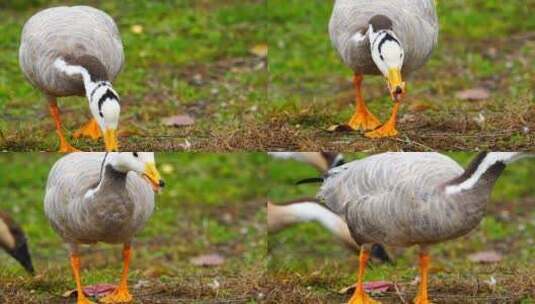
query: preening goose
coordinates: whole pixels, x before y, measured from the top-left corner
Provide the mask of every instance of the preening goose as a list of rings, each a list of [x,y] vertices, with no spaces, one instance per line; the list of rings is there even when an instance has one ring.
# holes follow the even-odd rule
[[[286,228],[300,223],[313,222],[317,222],[331,233],[348,248],[353,249],[358,249],[357,245],[351,236],[347,225],[342,219],[320,203],[316,199],[304,198],[280,204],[267,203],[267,224],[269,233],[276,233]],[[321,174],[325,174],[328,170],[337,166],[343,165],[345,162],[343,154],[332,152],[267,152],[270,156],[281,159],[293,159],[310,165],[316,168]],[[390,257],[383,247],[379,246],[372,246],[372,256],[383,262],[390,261]]]
[[[155,166],[154,154],[150,152],[129,152],[113,153],[72,153],[58,160],[49,173],[44,204],[46,215],[55,231],[70,245],[71,265],[77,287],[79,304],[90,303],[83,294],[79,270],[80,266],[79,245],[101,242],[114,244],[123,243],[124,269],[117,290],[102,300],[103,303],[119,303],[130,302],[132,298],[127,287],[128,270],[131,257],[131,240],[143,227],[153,212],[154,204],[154,192],[165,186]]]
[[[336,0],[329,25],[329,32],[332,43],[345,65],[354,71],[353,81],[356,95],[355,104],[355,111],[347,126],[353,130],[362,129],[371,131],[364,134],[370,138],[378,138],[398,135],[396,128],[396,119],[402,97],[406,91],[405,83],[402,79],[425,64],[437,44],[438,38],[439,26],[435,8],[435,0]],[[390,119],[380,127],[380,122],[368,109],[362,96],[361,85],[365,75],[382,75],[386,78],[391,96],[394,101],[394,105]],[[348,129],[344,126],[339,126],[339,129]]]
[[[330,210],[342,217],[349,227],[353,239],[361,246],[357,288],[349,303],[377,303],[365,294],[362,282],[371,244],[377,243],[389,246],[405,247],[415,245],[420,245],[420,270],[421,282],[415,304],[428,304],[427,283],[429,263],[428,247],[432,244],[456,238],[468,233],[479,224],[485,213],[485,208],[495,183],[507,164],[529,155],[525,153],[513,152],[483,152],[478,155],[465,170],[449,157],[436,153],[386,153],[372,156],[345,164],[329,171],[317,196]]]
[[[338,216],[319,204],[316,200],[306,198],[282,204],[274,204],[268,201],[267,208],[267,216],[268,232],[275,233],[287,227],[300,223],[313,221],[317,221],[349,247],[357,246],[349,235],[349,231],[346,224]],[[331,168],[344,164],[344,160],[343,155],[339,153],[323,152],[267,152],[270,156],[280,159],[291,159],[305,163],[310,165],[317,169],[321,174],[325,174]]]
[[[2,248],[11,256],[15,259],[23,266],[25,270],[32,274],[34,273],[34,270],[28,246],[26,237],[21,227],[15,223],[13,219],[6,213],[0,211],[0,248]]]
[[[302,199],[279,205],[268,202],[267,209],[267,216],[268,230],[271,234],[277,232],[287,227],[300,223],[314,221],[318,222],[348,246],[357,246],[349,236],[349,232],[346,224],[336,215],[313,199]],[[291,159],[308,164],[316,168],[321,174],[325,174],[328,170],[344,163],[343,155],[339,153],[323,152],[267,152],[270,156],[280,159]]]
[[[77,95],[87,97],[93,118],[79,130],[74,133],[75,137],[86,137],[97,139],[104,135],[106,151],[116,151],[118,147],[116,132],[120,113],[119,97],[111,83],[119,73],[124,63],[123,47],[118,29],[112,18],[101,10],[86,6],[62,7],[45,9],[32,16],[24,25],[19,52],[19,64],[24,74],[31,84],[47,96],[50,113],[55,122],[57,135],[60,141],[60,152],[76,151],[63,136],[59,109],[56,102],[57,97]]]

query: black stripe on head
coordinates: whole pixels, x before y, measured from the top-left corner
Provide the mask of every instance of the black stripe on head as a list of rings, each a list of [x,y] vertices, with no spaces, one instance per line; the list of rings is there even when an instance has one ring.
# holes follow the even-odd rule
[[[388,33],[385,33],[385,35],[381,40],[379,43],[378,48],[379,53],[382,54],[382,48],[385,42],[386,43],[388,41],[392,41],[396,43],[401,47],[401,46],[398,40]]]
[[[112,90],[108,89],[105,94],[103,94],[100,98],[98,102],[98,106],[99,114],[102,118],[103,117],[102,108],[102,106],[105,100],[109,98],[112,99],[119,101],[119,99],[118,97]]]
[[[90,99],[92,102],[93,98],[93,97],[97,89],[101,88],[100,87],[108,85],[110,83],[104,82],[99,82],[97,86],[93,89],[90,95]]]

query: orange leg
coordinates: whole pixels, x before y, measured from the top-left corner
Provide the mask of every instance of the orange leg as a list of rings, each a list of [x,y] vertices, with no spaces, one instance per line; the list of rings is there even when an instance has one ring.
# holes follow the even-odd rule
[[[80,257],[77,255],[73,254],[70,258],[71,266],[74,277],[76,283],[77,293],[77,304],[94,304],[94,302],[89,301],[84,294],[81,282],[80,271]]]
[[[367,264],[369,257],[369,249],[365,248],[363,245],[361,248],[359,260],[359,269],[357,279],[357,287],[353,295],[348,304],[380,304],[380,302],[376,301],[371,298],[365,293],[363,281],[364,281],[364,275]]]
[[[430,256],[424,251],[420,253],[419,261],[420,259],[420,278],[421,282],[420,283],[419,290],[415,299],[414,300],[414,304],[430,304],[428,297],[428,273],[430,262]]]
[[[133,298],[131,294],[129,293],[128,286],[127,282],[130,262],[131,261],[132,251],[130,244],[125,244],[123,250],[123,255],[124,267],[119,284],[116,290],[111,294],[107,296],[100,300],[101,303],[111,304],[122,303],[128,303],[132,302]]]
[[[390,119],[382,126],[379,128],[373,131],[366,133],[365,136],[369,138],[376,138],[393,137],[398,135],[398,132],[395,127],[396,125],[397,117],[400,105],[400,102],[395,102],[394,105]]]
[[[355,111],[353,115],[348,124],[353,130],[361,129],[366,130],[373,130],[380,126],[380,122],[368,109],[362,95],[362,89],[361,87],[363,79],[363,74],[355,74],[353,80],[354,85],[355,89]]]
[[[62,129],[60,116],[60,112],[56,102],[55,98],[51,97],[49,99],[49,111],[55,122],[56,130],[56,132],[60,140],[60,147],[59,152],[64,152],[62,153],[70,152],[74,152],[79,151],[68,143],[63,134]]]
[[[101,131],[99,126],[94,118],[90,119],[86,124],[76,131],[74,132],[73,136],[76,138],[85,137],[90,138],[94,140],[98,140],[102,135]]]

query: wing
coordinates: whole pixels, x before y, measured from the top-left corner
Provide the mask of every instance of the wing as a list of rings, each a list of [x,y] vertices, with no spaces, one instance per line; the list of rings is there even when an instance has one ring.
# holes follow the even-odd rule
[[[382,201],[389,200],[389,193],[395,193],[399,196],[418,185],[435,186],[462,173],[463,169],[457,163],[446,156],[436,153],[396,153],[385,153],[371,156],[361,160],[354,161],[330,170],[327,177],[319,191],[318,196],[332,211],[343,216],[350,204],[358,204],[365,201]]]

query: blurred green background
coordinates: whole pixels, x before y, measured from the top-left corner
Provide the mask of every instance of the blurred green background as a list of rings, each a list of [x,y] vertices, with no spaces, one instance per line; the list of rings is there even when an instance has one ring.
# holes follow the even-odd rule
[[[508,166],[495,186],[486,216],[478,228],[467,236],[431,247],[432,268],[430,278],[430,294],[432,303],[532,303],[535,299],[535,245],[535,159],[525,159]],[[358,266],[358,252],[352,252],[342,245],[330,234],[316,223],[306,223],[268,236],[268,275],[274,299],[280,303],[344,303],[350,296],[338,295],[337,291],[354,283]],[[275,203],[283,203],[297,199],[315,196],[319,185],[306,185],[294,186],[295,182],[310,177],[319,176],[316,170],[304,164],[289,160],[275,160],[270,164],[269,174],[277,185],[270,189],[269,199]],[[417,288],[409,283],[418,275],[418,251],[416,247],[405,250],[392,250],[395,265],[372,263],[367,270],[366,279],[370,281],[379,280],[393,281],[400,284],[401,291],[407,303],[411,301]],[[493,249],[504,255],[502,261],[494,264],[480,264],[469,261],[466,257],[470,254]],[[467,165],[477,153],[445,153],[463,165]],[[394,290],[376,298],[384,303],[401,303]],[[348,160],[365,157],[364,153],[345,154]],[[486,282],[493,278],[497,281],[493,289]]]
[[[123,41],[126,59],[124,68],[115,81],[114,85],[121,98],[122,109],[119,127],[129,136],[120,139],[122,149],[130,151],[148,150],[157,151],[182,150],[182,145],[187,138],[195,149],[222,150],[232,138],[229,134],[240,132],[246,119],[254,120],[257,116],[258,103],[266,99],[265,30],[265,0],[233,0],[101,1],[97,0],[81,1],[40,1],[22,0],[0,2],[0,46],[0,149],[31,151],[56,151],[58,143],[44,97],[26,81],[18,65],[18,50],[22,28],[26,20],[40,10],[53,6],[82,4],[94,6],[106,12],[113,17],[119,28]],[[63,112],[64,128],[72,132],[84,123],[90,115],[86,99],[81,97],[59,98],[59,105]],[[185,113],[196,119],[195,125],[178,128],[168,127],[161,122],[161,118]],[[73,140],[74,144],[80,149],[102,151],[102,145],[83,140]]]
[[[531,15],[535,8],[535,0],[509,1],[485,0],[438,0],[437,8],[440,24],[439,44],[428,63],[407,80],[408,92],[401,110],[399,128],[401,134],[399,140],[367,140],[358,132],[350,134],[334,134],[324,131],[330,125],[347,122],[353,113],[354,91],[351,80],[352,71],[343,64],[331,44],[328,32],[328,25],[334,1],[314,0],[268,0],[268,27],[269,59],[269,91],[271,128],[281,133],[271,144],[284,139],[290,150],[314,151],[323,150],[341,151],[430,150],[473,150],[478,147],[482,149],[507,150],[533,149],[535,123],[531,118],[535,109],[533,88],[535,64],[535,20]],[[364,78],[363,93],[370,109],[383,122],[389,117],[392,105],[383,77],[370,76]],[[477,101],[459,100],[457,92],[481,86],[490,93],[490,98]]]
[[[134,243],[134,256],[130,278],[130,284],[136,297],[143,303],[153,303],[159,301],[184,301],[190,303],[212,303],[220,301],[254,302],[260,292],[260,281],[265,270],[265,201],[268,190],[266,182],[268,157],[261,153],[212,154],[208,153],[156,153],[157,166],[167,184],[165,189],[156,196],[156,209],[149,222]],[[7,303],[70,303],[74,300],[62,299],[61,294],[74,287],[70,269],[67,249],[49,225],[43,213],[43,199],[48,172],[60,155],[51,153],[2,153],[0,157],[2,172],[0,179],[0,210],[6,211],[23,226],[27,234],[38,276],[34,278],[27,277],[21,268],[0,249],[0,303],[4,294]],[[107,283],[117,283],[122,265],[120,256],[121,246],[99,245],[87,247],[82,256],[83,271],[82,276],[84,284]],[[211,253],[221,254],[226,259],[223,265],[215,267],[198,267],[189,262],[190,258]]]

